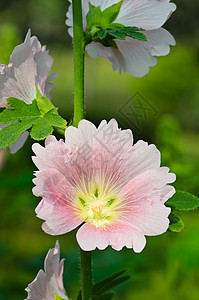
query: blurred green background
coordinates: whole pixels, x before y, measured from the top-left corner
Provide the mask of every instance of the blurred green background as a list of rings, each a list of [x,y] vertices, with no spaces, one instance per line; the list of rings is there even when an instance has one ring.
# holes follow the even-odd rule
[[[143,139],[158,146],[162,153],[162,164],[170,167],[171,171],[177,174],[176,188],[199,195],[199,47],[199,20],[198,16],[199,4],[198,0],[175,0],[178,8],[165,27],[176,37],[177,43],[168,56],[159,58],[158,63],[144,78],[134,78],[127,74],[120,75],[113,71],[109,62],[102,59],[92,59],[86,56],[86,118],[98,125],[102,119],[116,118],[122,128],[132,128],[135,140]],[[127,268],[133,279],[119,288],[115,299],[130,299],[195,300],[199,298],[199,211],[182,214],[186,226],[181,234],[168,232],[160,236],[148,238],[146,247],[141,254],[136,254],[131,250],[115,251],[109,248],[104,251],[94,251],[93,256],[94,279],[97,281],[121,269]],[[20,300],[26,298],[25,288],[35,277],[39,269],[43,268],[44,258],[49,248],[54,247],[57,237],[47,236],[41,229],[41,220],[36,218],[34,210],[40,200],[31,194],[34,165],[31,160],[31,143],[30,139],[17,154],[11,156],[7,150],[1,153],[4,157],[0,172],[0,300]],[[73,102],[73,68],[71,39],[68,35],[64,22],[68,4],[66,0],[8,0],[0,0],[0,63],[7,63],[14,47],[23,41],[28,28],[32,28],[32,34],[37,35],[42,43],[46,45],[54,59],[53,71],[59,72],[59,78],[54,81],[56,87],[51,94],[53,103],[58,107],[60,114],[68,120],[72,118]],[[79,253],[74,232],[58,237],[61,245],[61,256],[66,258],[65,263],[64,282],[69,297],[75,297],[80,284],[79,273]]]

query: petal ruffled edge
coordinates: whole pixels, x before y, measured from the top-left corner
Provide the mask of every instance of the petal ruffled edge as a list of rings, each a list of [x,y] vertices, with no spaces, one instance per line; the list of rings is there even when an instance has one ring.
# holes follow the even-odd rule
[[[116,223],[118,224],[112,225],[104,229],[97,228],[88,223],[81,226],[77,233],[77,240],[81,248],[85,251],[91,251],[97,248],[100,250],[104,250],[109,245],[114,249],[118,251],[122,249],[125,245],[128,248],[133,248],[134,252],[138,253],[142,251],[146,244],[146,240],[143,234],[138,229],[134,227],[130,224],[122,221]]]

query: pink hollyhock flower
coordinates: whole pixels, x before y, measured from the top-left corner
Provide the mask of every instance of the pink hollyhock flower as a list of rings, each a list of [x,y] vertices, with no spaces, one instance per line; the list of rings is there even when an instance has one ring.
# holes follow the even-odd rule
[[[175,46],[175,41],[172,35],[166,30],[162,26],[176,9],[176,5],[170,2],[170,0],[124,0],[123,2],[118,16],[113,23],[119,23],[125,26],[133,27],[133,26],[145,29],[144,34],[147,38],[147,42],[138,40],[128,37],[124,40],[115,39],[115,41],[117,48],[107,47],[103,46],[101,43],[93,42],[86,47],[88,54],[93,57],[98,57],[98,56],[106,58],[112,63],[113,70],[119,69],[120,72],[127,72],[133,76],[137,77],[141,77],[147,74],[150,66],[155,66],[157,62],[156,56],[163,56],[168,54],[170,50],[170,45]],[[114,4],[120,2],[120,0],[82,0],[83,16],[83,25],[85,30],[87,26],[86,16],[89,10],[89,2],[95,6],[100,6],[102,11]],[[66,23],[69,27],[69,35],[73,35],[73,27],[72,4],[71,4],[66,15],[67,17]]]
[[[68,298],[65,293],[63,282],[63,271],[64,259],[60,260],[60,247],[58,241],[57,241],[54,249],[50,249],[45,259],[44,266],[44,271],[42,270],[39,271],[35,279],[28,286],[25,290],[28,292],[28,296],[25,300],[53,300],[60,299],[67,300]]]
[[[119,130],[116,120],[112,119],[108,124],[104,119],[97,129],[91,122],[84,120],[80,121],[78,128],[70,126],[65,131],[65,143],[62,139],[58,142],[54,136],[49,136],[44,147],[37,143],[33,144],[33,150],[36,155],[33,160],[39,171],[35,172],[36,177],[33,181],[35,185],[33,192],[35,196],[39,196],[43,198],[36,209],[37,216],[45,221],[42,226],[45,232],[52,235],[57,235],[66,233],[81,225],[77,233],[77,240],[81,248],[87,251],[94,250],[95,248],[104,249],[110,244],[115,250],[120,250],[124,247],[133,248],[135,252],[141,252],[146,243],[145,235],[152,236],[164,233],[168,229],[170,209],[163,204],[174,194],[175,189],[167,184],[175,181],[175,175],[169,172],[168,167],[160,167],[160,154],[155,145],[149,145],[142,140],[133,145],[133,138],[131,130]]]
[[[6,99],[10,97],[15,97],[23,101],[28,104],[31,104],[36,97],[36,85],[39,90],[41,94],[46,95],[50,100],[50,92],[55,86],[49,81],[57,77],[57,73],[54,73],[49,76],[48,75],[52,66],[53,60],[44,46],[42,47],[36,36],[31,37],[31,31],[29,30],[26,36],[24,43],[16,46],[13,52],[10,57],[10,60],[8,66],[4,65],[0,65],[0,107],[8,107]],[[14,153],[22,147],[29,134],[25,131],[15,145],[11,145],[11,153]],[[0,125],[2,127],[6,125]]]

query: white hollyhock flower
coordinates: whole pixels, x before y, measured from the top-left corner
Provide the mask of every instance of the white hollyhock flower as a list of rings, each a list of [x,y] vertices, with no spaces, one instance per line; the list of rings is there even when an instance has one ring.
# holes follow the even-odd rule
[[[10,97],[14,97],[24,101],[25,103],[30,104],[36,97],[37,90],[36,89],[36,85],[41,95],[46,95],[49,100],[50,98],[50,91],[54,88],[54,84],[50,81],[58,76],[56,72],[48,76],[51,69],[53,63],[53,59],[48,53],[44,45],[43,47],[36,36],[31,36],[31,30],[29,29],[24,42],[21,44],[16,46],[13,51],[10,57],[9,63],[8,65],[0,64],[0,107],[9,107],[6,101],[6,99]],[[11,144],[10,148],[10,152],[13,154],[17,152],[21,148],[22,148],[29,135],[29,134],[26,130],[15,143]],[[10,124],[0,124],[0,130],[5,127]]]
[[[68,300],[68,297],[66,296],[63,284],[63,266],[64,262],[63,258],[60,262],[60,246],[57,240],[55,248],[49,250],[44,263],[44,271],[42,270],[39,271],[35,279],[28,286],[25,290],[28,292],[28,297],[24,300],[54,300],[59,299]]]
[[[100,56],[108,59],[112,64],[113,70],[119,69],[120,72],[127,72],[133,76],[137,77],[141,77],[145,75],[149,72],[149,67],[156,65],[157,61],[156,56],[163,56],[168,54],[170,50],[170,45],[175,46],[175,40],[171,34],[166,30],[162,26],[176,9],[176,5],[170,2],[170,0],[124,0],[119,13],[116,19],[113,23],[119,23],[125,26],[144,28],[144,34],[147,38],[147,42],[128,37],[124,40],[114,39],[115,42],[118,48],[106,47],[97,42],[93,42],[86,47],[88,54],[93,57],[97,57]],[[108,7],[121,1],[119,0],[82,0],[83,18],[83,26],[85,30],[87,26],[86,16],[89,10],[89,2],[95,6],[100,6],[102,11]],[[67,17],[66,23],[69,27],[69,34],[73,36],[73,28],[72,3],[66,15]]]

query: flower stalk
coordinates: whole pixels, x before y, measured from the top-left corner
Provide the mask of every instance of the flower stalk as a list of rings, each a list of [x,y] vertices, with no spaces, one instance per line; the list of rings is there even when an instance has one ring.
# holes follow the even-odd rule
[[[74,58],[74,111],[73,126],[77,127],[80,120],[81,121],[84,117],[84,58],[85,44],[83,28],[82,13],[82,5],[81,0],[74,0],[72,1],[73,13],[73,26]]]
[[[91,256],[91,251],[83,251],[80,247],[81,265],[81,287],[82,300],[88,300],[92,299],[92,275]]]
[[[74,46],[73,44],[74,50],[74,111],[73,126],[77,127],[79,122],[84,118],[84,60],[85,42],[83,29],[82,12],[82,4],[81,0],[72,0],[73,14],[73,38]],[[88,300],[92,298],[92,281],[91,258],[91,252],[87,251],[83,251],[80,247],[81,265],[81,286],[82,300]]]

